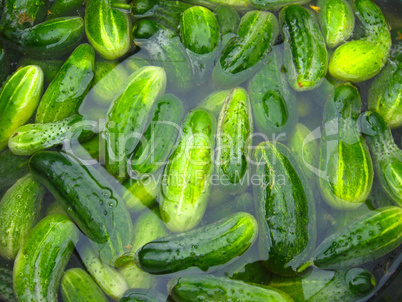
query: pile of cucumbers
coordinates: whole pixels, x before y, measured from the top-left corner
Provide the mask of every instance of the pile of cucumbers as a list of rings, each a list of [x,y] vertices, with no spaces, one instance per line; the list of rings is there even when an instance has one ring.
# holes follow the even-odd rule
[[[388,21],[374,0],[159,0],[135,0],[131,3],[118,0],[5,0],[0,4],[0,300],[36,302],[163,301],[257,301],[366,301],[399,266],[402,238],[402,151],[394,141],[402,136],[402,25],[400,16]]]

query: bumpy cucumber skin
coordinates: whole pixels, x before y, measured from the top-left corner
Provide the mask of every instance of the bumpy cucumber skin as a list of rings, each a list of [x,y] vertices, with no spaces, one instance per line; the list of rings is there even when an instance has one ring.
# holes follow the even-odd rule
[[[115,258],[123,254],[127,250],[126,246],[130,244],[132,237],[132,221],[122,199],[111,189],[106,181],[96,170],[86,166],[70,155],[64,153],[49,151],[41,151],[36,153],[31,157],[29,165],[32,175],[39,181],[56,197],[68,214],[75,222],[86,236],[91,239],[96,247],[99,248],[102,260],[108,263],[113,263]]]
[[[123,198],[127,207],[130,212],[136,213],[141,211],[147,208],[151,208],[158,203],[156,200],[159,195],[160,189],[160,185],[159,180],[152,177],[145,179],[140,179],[134,182],[131,178],[124,186],[128,189],[123,193]]]
[[[216,120],[212,113],[203,109],[194,109],[187,114],[182,124],[183,134],[179,140],[178,146],[170,156],[167,164],[164,169],[163,176],[164,181],[161,186],[160,203],[160,210],[163,220],[170,231],[176,232],[180,232],[192,229],[200,222],[203,216],[207,205],[210,187],[210,178],[214,169],[214,153],[216,125]]]
[[[270,138],[275,134],[279,134],[283,133],[287,136],[292,132],[297,122],[297,105],[295,96],[293,90],[289,87],[285,73],[281,71],[282,63],[282,59],[280,53],[274,50],[269,54],[268,59],[269,63],[264,65],[258,73],[250,80],[248,88],[250,95],[253,111],[253,115],[256,123],[257,129]]]
[[[32,179],[32,177],[28,174],[16,182],[6,193],[2,198],[0,202],[0,233],[4,235],[0,238],[0,254],[4,259],[14,260],[23,242],[37,222],[40,214],[42,200],[45,193],[44,187],[40,184]]]
[[[47,11],[48,5],[47,1],[43,0],[36,1],[34,0],[4,0],[4,7],[2,11],[1,25],[5,26],[20,27],[31,27],[36,24],[44,20]]]
[[[219,116],[217,128],[217,139],[216,143],[217,147],[216,162],[215,170],[219,180],[221,189],[228,192],[237,193],[245,190],[247,186],[247,173],[249,169],[248,160],[251,156],[251,151],[253,128],[253,121],[250,100],[246,90],[242,88],[234,88],[227,97],[223,105]]]
[[[402,208],[391,206],[382,208],[369,212],[329,237],[317,247],[313,255],[312,262],[316,267],[323,269],[345,269],[350,267],[359,266],[367,262],[377,259],[391,251],[397,247],[402,243]]]
[[[24,29],[16,29],[12,27],[5,27],[1,33],[5,41],[14,49],[22,53],[29,53],[30,56],[37,58],[53,59],[61,57],[71,52],[80,42],[84,35],[84,23],[82,17],[66,17],[62,18],[58,18],[46,21],[30,28]]]
[[[159,99],[155,105],[153,117],[147,129],[143,135],[141,142],[138,145],[131,160],[133,171],[140,175],[148,175],[155,172],[164,164],[173,148],[179,133],[179,126],[182,120],[184,113],[184,109],[182,101],[173,95],[169,94],[166,94]]]
[[[258,230],[258,226],[254,217],[250,214],[243,212],[239,212],[217,222],[186,232],[172,235],[149,242],[137,251],[135,259],[141,269],[154,274],[165,274],[185,270],[190,268],[194,269],[197,268],[203,271],[214,270],[246,252],[257,238]]]
[[[130,36],[130,30],[131,22],[128,14],[111,6],[112,0],[86,0],[85,21],[85,30],[88,40],[98,53],[104,58],[108,60],[114,60],[124,55],[129,49],[131,45]]]
[[[325,42],[318,23],[312,12],[308,9],[296,4],[292,4],[284,8],[280,11],[279,20],[284,38],[285,50],[284,61],[287,73],[289,83],[294,90],[299,91],[304,91],[311,90],[319,86],[322,82],[327,72],[328,64],[328,56]],[[304,50],[309,49],[309,51]]]
[[[44,74],[44,87],[47,87],[50,83],[55,77],[62,66],[64,62],[65,61],[59,60],[43,60],[35,59],[25,56],[18,62],[18,67],[21,67],[29,65],[35,65],[39,66],[42,70]]]
[[[349,83],[339,85],[336,89],[334,98],[327,101],[324,111],[324,133],[320,145],[319,169],[320,173],[318,181],[321,193],[327,203],[334,208],[341,210],[349,210],[357,208],[365,201],[369,194],[372,186],[374,175],[372,162],[369,150],[362,135],[358,129],[358,118],[361,111],[361,101],[358,89]]]
[[[318,16],[321,27],[326,43],[329,48],[333,48],[338,46],[350,38],[353,32],[355,23],[355,19],[351,5],[345,0],[319,0],[317,5],[320,9]]]
[[[73,251],[75,245],[78,240],[78,231],[74,223],[65,216],[61,214],[56,214],[44,218],[37,224],[23,244],[14,263],[13,276],[13,283],[15,295],[19,301],[42,301],[57,302],[57,292],[64,269]]]
[[[165,92],[166,84],[166,74],[162,67],[147,66],[139,69],[130,76],[120,90],[119,95],[115,98],[108,111],[106,121],[106,130],[105,134],[107,146],[106,153],[106,165],[107,169],[112,175],[121,179],[127,178],[128,174],[127,167],[128,159],[134,151],[144,131],[152,108],[157,99]],[[129,138],[128,143],[125,141]]]
[[[12,272],[13,271],[6,268],[0,268],[0,297],[3,301],[12,302],[17,302],[17,300],[14,294],[13,287]]]
[[[61,282],[61,290],[63,301],[68,302],[91,302],[96,301],[103,302],[107,302],[108,300],[102,291],[91,277],[83,270],[79,268],[73,268],[66,271],[63,276]]]
[[[166,301],[166,297],[160,293],[158,292],[147,289],[132,289],[128,291],[124,294],[124,296],[118,301],[121,302],[139,302],[143,301],[144,302],[164,302]]]
[[[261,256],[265,266],[273,273],[286,276],[296,274],[297,267],[310,256],[316,240],[315,212],[314,197],[303,171],[289,149],[280,143],[264,142],[257,146],[253,157],[256,164],[255,172],[259,177],[259,186],[254,186],[255,208],[260,230],[259,245]]]
[[[36,123],[50,123],[61,120],[78,112],[78,108],[90,88],[94,75],[95,61],[95,53],[92,47],[88,44],[80,44],[74,51],[63,65],[43,95],[36,114]]]
[[[172,279],[168,284],[168,291],[172,300],[179,302],[192,302],[201,299],[205,301],[222,301],[245,302],[264,302],[268,301],[277,302],[289,302],[294,301],[287,294],[276,289],[267,287],[261,287],[230,279],[216,277],[209,275],[193,275]]]
[[[231,92],[233,90],[229,89],[226,89],[228,90],[218,90],[213,92],[206,97],[199,103],[198,107],[206,109],[210,111],[218,118],[219,114],[224,103],[227,97]]]
[[[219,86],[225,88],[233,87],[245,81],[258,70],[261,65],[258,62],[265,61],[279,32],[279,27],[277,19],[272,13],[261,11],[252,11],[245,14],[241,19],[237,33],[237,37],[233,37],[227,44],[221,53],[219,60],[214,68],[212,76],[215,83]]]
[[[42,93],[44,76],[42,70],[37,66],[27,66],[18,70],[10,77],[9,77],[0,90],[0,152],[6,148],[9,138],[16,129],[27,122],[31,117],[35,111],[40,99]]]
[[[53,123],[41,124],[27,124],[18,128],[10,137],[8,142],[9,149],[15,154],[28,156],[33,154],[36,152],[61,144],[66,140],[70,141],[76,137],[79,142],[84,142],[90,139],[95,135],[96,127],[96,123],[91,121],[86,121],[81,115],[75,115]]]
[[[7,150],[0,152],[0,191],[5,190],[14,185],[16,181],[25,175],[29,172],[28,165],[29,157],[25,157],[14,155],[8,148]]]

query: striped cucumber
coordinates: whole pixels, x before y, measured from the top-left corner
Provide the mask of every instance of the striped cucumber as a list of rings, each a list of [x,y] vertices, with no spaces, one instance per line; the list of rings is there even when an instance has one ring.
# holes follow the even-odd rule
[[[65,216],[61,214],[56,214],[44,218],[37,224],[23,244],[18,254],[14,264],[13,275],[13,283],[14,291],[18,301],[43,301],[54,302],[58,301],[57,296],[57,292],[63,272],[72,253],[75,245],[78,240],[78,231],[74,223]]]
[[[221,189],[233,193],[237,193],[243,191],[247,188],[247,174],[249,169],[248,162],[251,156],[251,152],[253,128],[253,121],[250,100],[246,90],[242,88],[234,88],[227,97],[222,107],[218,120],[216,145],[217,149],[215,170],[218,178]]]
[[[265,266],[273,273],[286,276],[295,274],[299,265],[309,257],[315,246],[316,234],[314,197],[305,175],[290,150],[280,143],[262,142],[254,151],[255,172],[259,179],[259,185],[253,187],[255,199],[255,210],[260,230],[259,242],[260,254]]]
[[[14,294],[13,287],[12,272],[13,271],[6,268],[0,268],[0,297],[3,301],[12,302],[17,302],[17,300]]]
[[[336,209],[345,210],[355,209],[365,201],[369,194],[372,186],[374,173],[370,153],[362,135],[358,129],[358,118],[361,111],[361,101],[358,89],[349,83],[339,85],[336,89],[334,98],[329,99],[325,105],[323,126],[324,131],[320,146],[319,168],[320,172],[318,181],[321,193],[327,203]]]
[[[25,175],[29,172],[28,165],[29,157],[22,156],[18,156],[14,154],[8,149],[4,151],[0,152],[0,191],[6,190],[10,187],[15,184],[16,181]]]
[[[200,102],[198,107],[206,109],[210,111],[218,118],[220,112],[223,105],[223,104],[229,95],[231,93],[232,89],[228,89],[226,90],[218,90],[213,92],[207,96]]]
[[[25,124],[31,117],[34,113],[39,102],[42,93],[44,76],[42,70],[37,66],[33,66],[29,65],[18,70],[10,77],[9,77],[0,90],[0,151],[4,150],[7,147],[8,139],[17,128]]]
[[[207,205],[210,187],[210,180],[214,167],[213,161],[214,153],[216,124],[216,120],[212,113],[203,109],[194,109],[187,114],[182,124],[183,134],[179,140],[178,146],[170,156],[167,164],[164,169],[160,198],[160,209],[163,220],[170,231],[176,232],[180,232],[192,229],[200,222],[203,216]]]

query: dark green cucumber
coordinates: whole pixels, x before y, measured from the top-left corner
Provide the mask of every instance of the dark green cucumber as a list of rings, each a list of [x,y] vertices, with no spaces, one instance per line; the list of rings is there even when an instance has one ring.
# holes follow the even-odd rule
[[[73,268],[66,271],[63,276],[61,282],[61,289],[62,297],[64,302],[91,302],[96,301],[103,302],[107,302],[108,300],[102,291],[91,277],[83,270],[79,268]]]
[[[33,57],[37,58],[52,59],[64,56],[66,54],[70,53],[80,42],[84,35],[84,23],[82,17],[64,17],[46,21],[35,26],[25,29],[16,29],[12,27],[5,27],[1,33],[5,41],[12,48],[24,54],[26,53]]]
[[[391,206],[378,209],[365,214],[344,228],[336,232],[321,243],[314,252],[311,262],[317,267],[323,269],[345,269],[351,267],[359,266],[367,262],[375,260],[388,253],[399,246],[402,242],[402,208]],[[304,269],[309,263],[300,268]]]
[[[166,301],[166,297],[160,293],[159,292],[147,289],[132,289],[128,291],[124,294],[124,296],[118,301],[121,302],[142,302],[140,301],[147,302],[162,302]]]
[[[297,91],[302,91],[311,90],[319,86],[322,82],[327,72],[328,64],[328,56],[324,39],[321,33],[319,25],[312,11],[297,4],[293,4],[282,9],[279,16],[280,23],[285,42],[285,48],[284,61],[287,72],[288,80],[291,87]],[[309,48],[309,51],[304,51]]]
[[[256,123],[257,129],[268,137],[272,137],[272,135],[281,134],[289,135],[293,130],[297,122],[297,108],[296,99],[294,93],[287,83],[286,75],[282,70],[282,59],[279,51],[272,51],[268,58],[269,63],[264,65],[261,69],[249,82],[248,90],[250,95],[254,118]]]
[[[56,214],[44,218],[37,224],[23,244],[18,254],[14,264],[13,275],[13,287],[18,301],[43,301],[54,302],[58,301],[57,296],[58,289],[63,272],[72,253],[75,245],[78,240],[78,230],[74,224],[65,216],[61,214]]]
[[[233,194],[243,191],[247,188],[247,174],[249,170],[248,161],[251,156],[251,152],[253,129],[253,120],[250,100],[246,90],[243,88],[234,88],[227,97],[223,105],[218,119],[216,144],[217,150],[215,171],[219,180],[219,184],[222,190],[229,192]]]
[[[155,105],[153,116],[151,121],[135,151],[131,161],[132,168],[134,172],[140,175],[148,175],[153,173],[159,169],[165,163],[173,148],[179,133],[180,133],[179,129],[184,113],[184,109],[183,104],[180,99],[170,94],[166,94],[159,99]]]
[[[98,53],[104,58],[110,60],[116,59],[124,55],[129,49],[131,45],[130,36],[130,31],[131,21],[128,13],[119,10],[112,7],[112,0],[86,0],[85,21],[85,29],[88,40]]]
[[[354,209],[361,205],[365,201],[369,194],[372,186],[374,174],[372,162],[369,150],[362,135],[358,129],[358,120],[361,110],[361,100],[357,88],[348,83],[336,87],[334,98],[328,99],[324,109],[324,119],[323,123],[324,131],[320,144],[319,171],[319,185],[322,195],[327,203],[334,208],[342,210]]]
[[[259,242],[260,254],[265,266],[272,272],[283,276],[295,274],[299,265],[309,257],[315,246],[316,234],[314,197],[305,175],[299,164],[289,149],[280,143],[264,142],[257,146],[254,153],[255,171],[259,178],[259,185],[253,187],[255,199],[255,209],[260,230]]]
[[[374,163],[377,178],[382,188],[397,205],[402,206],[402,152],[395,143],[390,129],[386,122],[376,113],[368,111],[360,117],[360,126],[367,142],[370,148]]]
[[[211,183],[211,176],[214,169],[214,153],[216,124],[216,120],[212,113],[203,109],[194,109],[187,114],[182,124],[182,129],[183,133],[179,141],[178,146],[170,156],[167,164],[164,169],[160,198],[160,209],[162,218],[169,230],[176,232],[180,232],[192,229],[200,222],[203,216],[207,205]]]
[[[42,60],[30,58],[31,57],[24,56],[19,61],[17,66],[20,67],[31,65],[35,65],[39,66],[42,70],[44,74],[44,86],[47,87],[55,77],[64,63],[62,60]]]
[[[4,7],[2,11],[1,25],[5,26],[20,27],[31,27],[36,24],[44,20],[45,18],[48,7],[48,1],[44,0],[4,0]]]
[[[36,123],[50,123],[61,120],[74,114],[78,113],[78,108],[91,86],[94,75],[94,65],[95,53],[92,47],[88,44],[82,44],[76,48],[63,65],[43,95],[36,114]]]
[[[232,90],[228,89],[229,90],[218,90],[213,92],[206,97],[200,102],[198,107],[206,109],[210,111],[217,117],[218,117],[224,102]]]
[[[80,15],[83,8],[84,0],[57,0],[53,1],[51,6],[48,11],[47,21],[48,20],[61,17]]]
[[[168,284],[168,292],[173,301],[182,302],[192,302],[197,300],[206,301],[220,301],[243,302],[264,302],[268,301],[273,302],[289,302],[294,301],[286,293],[270,287],[261,287],[245,283],[240,281],[232,280],[225,278],[220,278],[209,275],[193,275],[172,279]]]
[[[0,151],[4,150],[7,146],[9,138],[16,129],[26,123],[34,113],[41,97],[43,88],[43,73],[40,67],[30,65],[17,70],[11,77],[10,76],[1,88],[0,93]]]
[[[2,301],[11,302],[17,302],[17,300],[14,294],[13,287],[12,272],[13,271],[6,268],[0,268],[0,299],[2,299]]]
[[[132,235],[132,221],[122,199],[111,189],[108,183],[99,172],[89,166],[87,167],[82,163],[69,154],[57,152],[45,151],[34,153],[30,160],[29,166],[34,178],[39,180],[56,198],[85,235],[93,241],[94,245],[99,248],[102,259],[108,263],[114,263],[114,258],[124,253],[131,241]]]
[[[245,81],[257,71],[261,66],[260,62],[265,61],[279,32],[279,27],[277,19],[272,13],[261,11],[252,11],[245,14],[241,19],[237,33],[237,36],[230,40],[222,51],[219,60],[215,66],[212,76],[215,83],[222,87],[233,87]]]
[[[8,74],[9,70],[9,66],[8,57],[2,43],[0,41],[0,84],[5,80]]]
[[[4,151],[0,152],[0,191],[5,190],[12,186],[16,181],[25,175],[29,172],[28,165],[29,157],[21,156],[14,155],[8,148]]]
[[[44,187],[33,179],[29,174],[18,180],[5,194],[0,201],[0,233],[4,235],[0,239],[0,256],[9,260],[13,260],[16,256],[23,242],[37,222],[39,218],[42,201],[45,193]]]
[[[139,212],[147,208],[151,208],[157,204],[156,200],[159,194],[160,190],[160,183],[159,179],[152,177],[148,177],[150,178],[137,180],[131,179],[123,185],[128,189],[124,192],[123,197],[126,205],[130,212]]]
[[[207,271],[208,270],[214,270],[228,263],[248,250],[257,238],[258,228],[256,220],[250,213],[239,212],[217,222],[192,230],[182,233],[172,235],[151,241],[138,250],[136,254],[135,260],[139,267],[145,271],[155,274],[164,274],[171,273],[188,269]]]
[[[166,74],[163,68],[152,66],[147,66],[139,69],[130,76],[125,82],[120,91],[119,95],[115,98],[108,111],[106,121],[106,130],[105,135],[107,144],[106,155],[106,166],[108,171],[114,176],[122,180],[126,179],[128,175],[128,161],[137,146],[144,131],[152,108],[157,99],[165,92],[166,82]]]

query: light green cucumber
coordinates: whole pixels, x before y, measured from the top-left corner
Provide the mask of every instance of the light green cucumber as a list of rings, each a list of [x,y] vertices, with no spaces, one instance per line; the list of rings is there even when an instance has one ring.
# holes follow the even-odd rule
[[[213,92],[207,96],[199,103],[198,107],[210,110],[218,119],[218,117],[224,102],[232,90],[230,89],[226,89],[228,90],[217,90]]]
[[[133,180],[133,179],[128,180],[124,185],[127,190],[123,194],[123,198],[127,207],[129,211],[134,213],[139,212],[147,208],[151,208],[157,204],[156,200],[159,194],[160,190],[160,182],[158,178],[151,177],[144,179]]]

